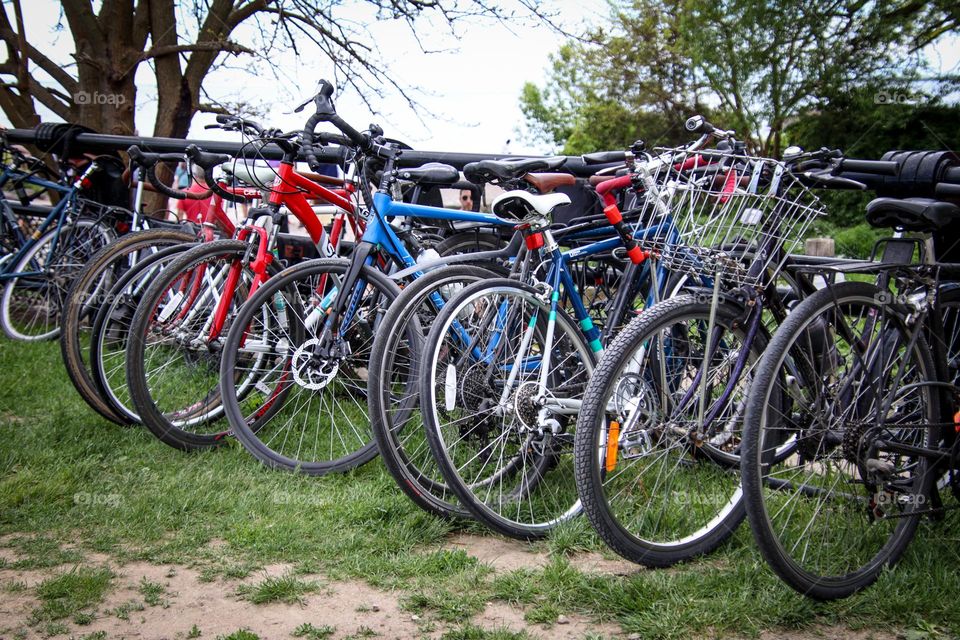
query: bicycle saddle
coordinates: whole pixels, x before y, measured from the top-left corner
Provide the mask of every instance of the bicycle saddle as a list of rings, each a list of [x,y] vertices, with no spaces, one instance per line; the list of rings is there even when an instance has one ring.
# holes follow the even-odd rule
[[[397,175],[403,180],[419,184],[444,185],[451,185],[459,181],[460,177],[458,170],[451,166],[443,163],[432,162],[422,165],[421,167],[408,169],[400,169]]]
[[[960,207],[951,203],[925,198],[908,198],[904,199],[886,198],[878,198],[871,201],[866,208],[866,219],[870,225],[876,227],[901,229],[905,231],[928,232],[937,231],[954,222],[960,220]]]
[[[270,189],[277,176],[277,170],[269,165],[252,161],[237,160],[224,163],[221,167],[226,174],[234,177],[240,181],[247,184],[266,189]]]
[[[532,214],[537,214],[544,217],[548,217],[556,207],[565,204],[569,204],[571,201],[568,195],[561,193],[555,193],[536,195],[523,190],[514,190],[501,193],[491,204],[491,212],[498,217],[510,220],[522,220]]]
[[[469,163],[464,166],[464,175],[466,179],[477,184],[481,184],[497,180],[512,180],[520,177],[527,173],[545,170],[552,171],[563,165],[566,161],[566,157],[553,157],[551,158],[536,158],[509,160],[485,160]]]

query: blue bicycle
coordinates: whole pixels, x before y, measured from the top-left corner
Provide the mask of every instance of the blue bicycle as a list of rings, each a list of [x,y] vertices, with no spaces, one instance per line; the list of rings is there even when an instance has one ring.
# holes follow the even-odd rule
[[[239,310],[222,350],[220,396],[233,433],[252,454],[270,467],[314,475],[350,469],[376,456],[367,404],[370,358],[374,338],[382,332],[384,315],[401,291],[396,283],[420,278],[424,272],[455,261],[507,264],[515,248],[457,257],[426,264],[417,261],[416,251],[395,225],[403,218],[470,222],[512,230],[517,222],[494,214],[445,209],[401,202],[396,196],[402,182],[424,185],[454,185],[460,173],[449,166],[432,164],[416,169],[400,169],[396,161],[403,151],[355,130],[335,115],[328,93],[318,96],[318,114],[305,126],[306,140],[321,118],[335,124],[361,153],[383,163],[378,189],[369,199],[366,230],[349,259],[327,259],[308,262],[287,269],[265,283]],[[520,180],[531,172],[559,168],[564,158],[525,160],[495,165],[505,179]],[[575,181],[572,175],[564,174],[539,183],[544,190]],[[570,201],[565,195],[548,193],[539,197],[551,207]],[[525,184],[532,185],[546,174],[532,174]],[[437,308],[444,304],[439,292],[432,300]],[[369,193],[362,183],[360,193]]]
[[[5,246],[9,251],[0,264],[0,283],[3,287],[0,303],[0,326],[9,338],[25,341],[50,340],[58,335],[60,312],[68,289],[76,272],[83,267],[91,256],[115,238],[115,232],[103,221],[110,208],[81,198],[79,194],[99,167],[96,162],[91,162],[84,172],[68,186],[22,172],[13,160],[0,175],[0,189],[12,184],[28,185],[36,189],[59,194],[61,199],[29,234],[25,233],[9,203],[4,200],[1,214]]]

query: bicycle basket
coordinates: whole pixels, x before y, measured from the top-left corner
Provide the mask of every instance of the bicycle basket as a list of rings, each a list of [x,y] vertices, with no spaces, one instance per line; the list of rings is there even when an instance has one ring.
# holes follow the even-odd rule
[[[673,149],[657,149],[653,160],[638,167],[639,176],[646,189],[638,205],[645,211],[641,217],[657,232],[636,234],[641,248],[661,260],[664,266],[673,271],[719,278],[728,286],[764,286],[776,278],[788,253],[794,251],[815,219],[826,213],[821,201],[792,175],[781,162],[771,159],[735,155],[718,151],[691,152]]]

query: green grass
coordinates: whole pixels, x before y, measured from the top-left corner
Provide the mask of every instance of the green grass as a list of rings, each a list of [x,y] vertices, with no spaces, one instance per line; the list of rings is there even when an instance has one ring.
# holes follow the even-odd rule
[[[238,593],[254,604],[263,604],[277,602],[289,604],[304,604],[306,595],[318,591],[320,587],[316,582],[307,581],[291,576],[281,576],[279,577],[269,577],[254,585],[245,585],[238,589]]]
[[[260,640],[260,636],[246,629],[241,629],[225,636],[218,636],[216,640]]]
[[[32,623],[57,621],[79,613],[100,603],[111,586],[113,574],[109,569],[76,566],[69,570],[58,574],[41,582],[35,589],[36,595],[41,602],[40,606],[31,613]]]
[[[40,601],[33,620],[38,626],[93,612],[113,583],[110,571],[84,565],[85,553],[105,552],[118,562],[135,560],[195,567],[211,579],[238,580],[267,565],[285,563],[293,568],[284,585],[254,584],[250,597],[305,598],[311,592],[299,590],[321,574],[326,579],[361,579],[374,586],[393,590],[406,609],[438,625],[438,634],[453,640],[521,638],[506,630],[483,630],[469,622],[490,601],[516,603],[531,621],[553,622],[557,615],[577,615],[622,625],[625,633],[639,633],[645,638],[677,638],[703,635],[752,636],[769,629],[813,629],[827,624],[856,629],[929,633],[930,628],[948,637],[960,634],[960,609],[956,605],[960,574],[954,511],[942,523],[924,522],[901,563],[866,591],[842,602],[823,604],[805,599],[781,584],[761,559],[745,526],[713,556],[664,571],[638,569],[626,576],[580,572],[567,558],[584,550],[603,552],[603,546],[585,523],[572,523],[536,549],[551,553],[551,563],[540,569],[495,572],[463,551],[439,550],[453,531],[482,531],[474,525],[459,526],[424,514],[400,493],[378,460],[348,474],[312,479],[268,471],[233,442],[216,451],[185,455],[158,442],[144,429],[119,427],[96,417],[78,398],[63,372],[57,344],[18,344],[0,339],[0,534],[18,564],[52,573],[36,592]],[[138,598],[148,603],[168,596],[142,583]],[[240,630],[229,637],[239,640],[256,636]]]
[[[297,638],[305,638],[308,640],[324,640],[332,636],[336,631],[335,627],[328,625],[324,625],[320,627],[316,627],[310,623],[303,623],[294,630],[291,635]]]
[[[138,590],[143,597],[144,603],[150,606],[164,606],[165,609],[169,604],[167,600],[163,597],[166,593],[165,587],[161,584],[149,581],[145,577],[141,579]]]

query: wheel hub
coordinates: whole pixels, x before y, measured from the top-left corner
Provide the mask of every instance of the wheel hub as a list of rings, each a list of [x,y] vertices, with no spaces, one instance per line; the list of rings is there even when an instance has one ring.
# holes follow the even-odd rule
[[[292,373],[295,383],[304,388],[313,391],[320,390],[326,387],[336,375],[339,369],[339,362],[327,360],[317,363],[314,357],[314,349],[320,343],[317,337],[304,342],[294,352],[291,362]]]

